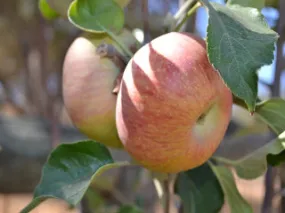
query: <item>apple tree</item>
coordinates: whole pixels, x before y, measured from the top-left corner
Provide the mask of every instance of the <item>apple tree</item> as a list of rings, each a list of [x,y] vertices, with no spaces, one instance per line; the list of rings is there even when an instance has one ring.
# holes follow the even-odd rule
[[[140,41],[124,26],[129,17],[123,12],[129,0],[65,0],[61,1],[49,0],[39,0],[39,8],[46,19],[51,21],[60,18],[66,19],[82,32],[72,43],[66,54],[63,66],[63,97],[66,108],[74,124],[89,140],[74,142],[70,144],[61,144],[52,151],[42,170],[42,177],[34,192],[34,199],[20,213],[27,213],[46,200],[52,198],[64,200],[74,208],[82,199],[92,182],[105,172],[120,167],[142,167],[150,172],[165,212],[172,212],[171,208],[174,204],[173,195],[180,197],[182,205],[176,206],[181,212],[201,213],[214,213],[220,211],[226,201],[229,205],[232,213],[252,213],[253,209],[238,191],[233,174],[233,170],[240,178],[251,180],[259,177],[265,173],[268,165],[277,166],[284,160],[285,124],[285,102],[282,98],[276,97],[264,100],[258,97],[258,72],[261,67],[273,63],[275,44],[279,38],[279,33],[269,27],[261,11],[265,4],[275,3],[260,0],[250,1],[230,0],[225,4],[214,3],[207,0],[187,0],[174,17],[167,17],[163,27],[164,33],[150,40]],[[250,152],[238,157],[216,151],[223,140],[231,119],[233,106],[239,107],[268,126],[273,135],[272,140]],[[209,15],[206,39],[183,31],[182,27],[200,7],[204,7]],[[108,147],[123,150],[131,156],[131,161],[114,161]],[[139,206],[122,206],[118,212],[142,212]]]

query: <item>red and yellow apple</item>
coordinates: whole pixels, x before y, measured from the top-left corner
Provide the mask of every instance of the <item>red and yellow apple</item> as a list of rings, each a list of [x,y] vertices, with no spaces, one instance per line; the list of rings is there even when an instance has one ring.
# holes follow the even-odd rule
[[[208,59],[205,42],[200,38],[191,34],[172,32],[156,38],[138,50],[128,64],[124,72],[117,100],[116,113],[116,123],[119,137],[125,148],[138,163],[151,170],[160,172],[175,173],[197,167],[207,161],[215,151],[223,138],[231,118],[232,102],[232,95],[230,90],[225,84],[217,71],[213,68]]]
[[[83,133],[90,138],[111,147],[117,148],[121,148],[122,146],[117,134],[115,118],[116,95],[112,93],[115,83],[116,78],[121,71],[121,69],[114,61],[107,57],[100,57],[96,52],[97,47],[103,42],[114,45],[120,53],[122,51],[111,38],[101,35],[84,33],[83,35],[75,39],[75,40],[71,45],[66,54],[63,67],[63,98],[66,110],[74,125]],[[124,29],[118,37],[127,47],[131,48],[137,45],[137,41],[133,35],[127,30]]]

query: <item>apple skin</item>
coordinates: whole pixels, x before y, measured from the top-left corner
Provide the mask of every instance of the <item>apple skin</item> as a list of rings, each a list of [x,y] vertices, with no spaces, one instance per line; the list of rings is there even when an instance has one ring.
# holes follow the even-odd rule
[[[111,39],[103,35],[89,34],[84,33],[81,37],[76,38],[69,48],[66,54],[63,67],[63,98],[65,107],[69,116],[73,123],[78,129],[80,131],[91,139],[95,140],[110,147],[117,148],[123,148],[117,133],[115,119],[116,95],[112,93],[115,80],[120,72],[120,66],[118,66],[109,58],[102,58],[96,54],[96,47],[102,42],[115,45]],[[129,47],[136,44],[137,41],[128,30],[123,30],[118,36],[124,43],[124,39],[128,41],[125,45]]]
[[[218,72],[211,65],[207,57],[206,46],[204,40],[191,34],[172,32],[158,37],[138,50],[134,56],[129,62],[124,72],[117,100],[116,113],[116,123],[119,136],[126,150],[134,159],[138,163],[150,170],[166,173],[176,173],[194,168],[206,162],[216,150],[224,136],[231,118],[232,104],[232,96],[231,92],[224,83]]]

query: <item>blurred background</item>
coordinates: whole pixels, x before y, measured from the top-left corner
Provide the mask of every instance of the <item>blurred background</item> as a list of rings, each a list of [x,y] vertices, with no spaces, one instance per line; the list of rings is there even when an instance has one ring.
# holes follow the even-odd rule
[[[40,178],[42,167],[51,149],[61,143],[70,143],[85,138],[72,125],[63,105],[61,89],[62,66],[67,49],[72,42],[82,32],[62,18],[52,21],[45,20],[40,13],[37,0],[0,0],[0,168],[0,213],[18,213],[32,198],[32,193]],[[123,169],[111,170],[112,175],[107,175],[93,185],[77,209],[71,209],[60,201],[50,200],[39,206],[33,213],[40,213],[51,212],[55,213],[80,212],[88,213],[95,212],[115,212],[119,204],[134,202],[141,203],[146,212],[161,212],[154,188],[146,173],[138,169]],[[146,38],[154,38],[164,33],[164,26],[176,13],[185,0],[131,0],[129,4],[125,9],[126,19],[125,27],[131,30],[141,43]],[[274,96],[285,97],[284,72],[284,42],[285,10],[284,0],[266,0],[266,7],[261,10],[269,25],[280,34],[280,39],[276,45],[275,58],[271,65],[262,67],[260,71],[259,96],[262,100]],[[236,178],[239,190],[254,207],[255,211],[264,213],[285,212],[285,201],[283,197],[285,184],[285,178],[283,164],[278,168],[269,168],[266,175],[253,181],[247,181]],[[234,106],[233,117],[225,140],[217,152],[235,155],[240,155],[263,145],[270,140],[271,135],[267,127],[260,122],[255,116],[250,116],[245,110]],[[201,7],[197,12],[183,27],[183,31],[192,32],[205,37],[208,20],[207,11]],[[115,159],[124,159],[129,158],[123,152],[112,150]],[[226,204],[223,213],[230,213]],[[225,1],[216,1],[223,4]]]

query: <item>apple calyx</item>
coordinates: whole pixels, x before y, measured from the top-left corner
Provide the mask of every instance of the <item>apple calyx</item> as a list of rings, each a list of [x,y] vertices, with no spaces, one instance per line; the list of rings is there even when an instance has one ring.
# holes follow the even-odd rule
[[[208,109],[209,110],[207,110],[201,114],[197,120],[197,124],[203,124],[204,123],[206,118],[208,114],[211,110],[213,108],[212,104]]]
[[[119,67],[120,71],[120,72],[114,82],[114,87],[112,91],[113,94],[117,95],[119,91],[121,82],[122,80],[123,73],[127,64],[129,60],[126,56],[122,55],[113,45],[109,44],[103,42],[97,47],[96,52],[100,57],[107,57],[109,58]]]

